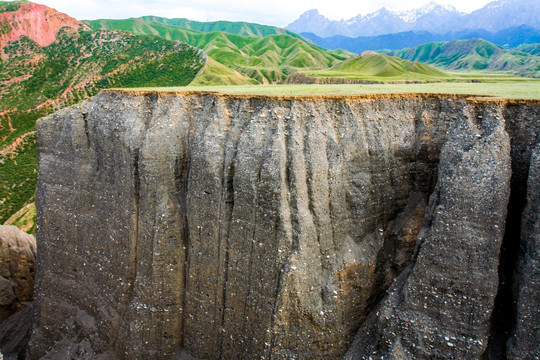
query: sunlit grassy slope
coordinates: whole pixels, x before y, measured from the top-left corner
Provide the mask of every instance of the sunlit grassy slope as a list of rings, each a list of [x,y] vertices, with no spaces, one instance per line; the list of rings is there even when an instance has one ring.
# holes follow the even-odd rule
[[[329,69],[316,71],[303,71],[304,74],[311,77],[332,78],[341,78],[351,80],[382,81],[433,81],[442,80],[448,78],[448,74],[427,65],[421,63],[408,61],[395,57],[373,52],[365,52],[361,56],[348,60]]]
[[[236,71],[231,69],[211,58],[208,58],[203,68],[190,85],[196,86],[201,85],[242,85],[255,84],[256,81]]]
[[[345,96],[354,95],[415,93],[473,95],[517,99],[540,99],[540,80],[533,79],[513,80],[509,78],[505,81],[477,83],[436,83],[414,84],[385,84],[363,85],[284,85],[230,86],[195,86],[164,88],[139,88],[133,90],[161,91],[166,92],[181,92],[190,91],[213,92],[236,95],[258,95],[281,96]]]

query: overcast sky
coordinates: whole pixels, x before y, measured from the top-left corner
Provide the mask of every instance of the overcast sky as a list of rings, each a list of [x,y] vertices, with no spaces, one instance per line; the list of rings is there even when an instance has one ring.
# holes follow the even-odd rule
[[[429,0],[287,0],[231,0],[225,1],[203,0],[61,0],[35,0],[35,2],[47,5],[78,19],[119,18],[139,17],[145,15],[154,15],[172,18],[185,18],[201,21],[228,20],[233,21],[245,21],[278,26],[285,26],[295,20],[304,12],[311,9],[319,9],[320,13],[331,19],[348,19],[358,14],[365,14],[375,11],[383,6],[391,10],[406,10],[419,7],[429,2]],[[438,3],[452,5],[461,11],[468,12],[479,9],[491,0],[439,0]]]

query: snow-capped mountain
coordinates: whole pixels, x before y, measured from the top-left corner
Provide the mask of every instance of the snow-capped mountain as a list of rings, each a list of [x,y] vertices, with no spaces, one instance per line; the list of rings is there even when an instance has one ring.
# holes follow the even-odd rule
[[[470,28],[481,28],[492,32],[499,31],[503,29],[522,25],[526,25],[540,30],[540,0],[499,0],[489,3],[484,7],[471,13],[470,15],[466,16],[466,20],[464,26]]]
[[[373,13],[364,15],[360,14],[347,20],[331,20],[320,14],[316,9],[310,10],[301,15],[299,19],[288,25],[287,29],[300,33],[309,32],[324,37],[339,35],[354,37],[359,36],[370,36],[410,31],[425,31],[442,34],[451,31],[458,31],[468,29],[484,29],[494,32],[514,26],[525,25],[535,28],[540,28],[540,0],[495,0],[484,7],[469,14],[460,12],[450,5],[443,5],[433,2],[416,9],[405,11],[393,11],[382,8]]]
[[[438,4],[433,1],[419,8],[411,10],[405,11],[397,12],[397,15],[404,21],[408,23],[413,23],[425,16],[438,16],[436,17],[448,16],[452,14],[463,14],[456,10],[456,8],[450,5],[446,5]]]

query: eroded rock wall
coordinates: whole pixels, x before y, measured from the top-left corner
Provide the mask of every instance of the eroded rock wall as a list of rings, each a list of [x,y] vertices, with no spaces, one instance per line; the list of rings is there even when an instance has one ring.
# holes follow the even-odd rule
[[[537,145],[532,151],[528,177],[527,205],[523,213],[521,231],[521,258],[515,275],[516,293],[516,313],[517,317],[514,331],[509,343],[508,359],[531,359],[540,358],[540,248],[540,145]]]
[[[514,128],[525,125],[505,121],[506,104],[436,96],[353,98],[302,98],[232,97],[208,94],[135,94],[104,92],[77,108],[66,109],[38,122],[40,176],[37,192],[39,253],[35,322],[29,357],[116,358],[198,358],[202,359],[273,358],[340,358],[346,352],[362,324],[374,323],[372,343],[350,351],[356,358],[372,347],[400,359],[399,346],[414,354],[431,354],[425,345],[419,353],[414,346],[422,337],[447,327],[450,338],[470,334],[476,343],[459,354],[471,359],[484,353],[487,343],[498,284],[499,251],[503,238],[510,183]],[[393,294],[400,294],[397,321],[378,323],[374,310],[394,300],[384,294],[398,275]],[[522,104],[529,126],[538,126],[538,106]],[[413,334],[405,334],[410,313],[422,322]],[[449,305],[442,296],[454,292],[459,294]],[[389,349],[379,346],[383,337],[392,337]],[[422,310],[425,295],[435,309]],[[470,320],[471,326],[459,331],[455,329]],[[528,135],[528,141],[538,141],[536,134]],[[463,299],[472,296],[474,304]]]
[[[442,149],[437,186],[431,196],[426,218],[418,240],[418,248],[415,260],[390,290],[388,295],[359,331],[354,344],[349,351],[347,359],[366,358],[382,359],[443,358],[454,359],[459,358],[480,359],[487,348],[492,314],[499,284],[498,279],[499,252],[503,240],[511,177],[510,141],[500,114],[489,109],[484,114],[482,124],[476,125],[473,119],[458,119],[450,128],[446,142]]]

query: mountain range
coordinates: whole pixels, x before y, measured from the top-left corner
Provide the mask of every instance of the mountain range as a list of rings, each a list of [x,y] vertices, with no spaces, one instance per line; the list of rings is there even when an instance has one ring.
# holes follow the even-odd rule
[[[329,49],[344,49],[356,53],[361,53],[367,50],[397,50],[430,42],[437,42],[481,38],[503,47],[508,48],[512,48],[517,47],[523,44],[531,44],[540,43],[540,30],[532,28],[526,25],[522,25],[501,30],[495,33],[480,29],[474,30],[467,30],[455,32],[449,32],[445,34],[437,34],[424,31],[410,31],[383,35],[371,36],[350,37],[339,35],[332,36],[325,38],[316,35],[312,33],[300,33],[303,37],[312,41],[319,46]]]
[[[540,29],[540,2],[525,0],[496,0],[469,14],[457,11],[454,7],[433,2],[419,8],[408,11],[392,11],[383,7],[375,12],[365,15],[360,14],[347,20],[331,20],[322,15],[315,9],[305,12],[296,20],[290,24],[286,28],[297,33],[312,33],[320,37],[327,37],[338,35],[351,37],[383,35],[411,31],[425,31],[436,34],[442,34],[467,30],[479,29],[494,33],[505,29],[522,25],[526,25],[532,28]]]

